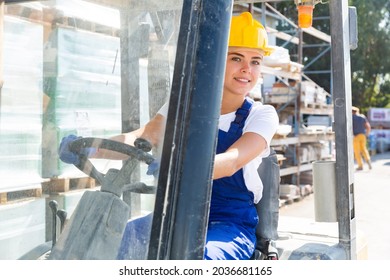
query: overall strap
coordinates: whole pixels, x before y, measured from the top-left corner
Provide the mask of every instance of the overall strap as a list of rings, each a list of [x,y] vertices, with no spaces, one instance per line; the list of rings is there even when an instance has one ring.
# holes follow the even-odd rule
[[[252,107],[254,101],[251,99],[247,97],[244,101],[241,107],[236,111],[236,115],[235,119],[231,124],[228,133],[232,135],[236,135],[237,134],[241,135],[242,134],[242,130],[244,126],[246,118],[247,118]]]

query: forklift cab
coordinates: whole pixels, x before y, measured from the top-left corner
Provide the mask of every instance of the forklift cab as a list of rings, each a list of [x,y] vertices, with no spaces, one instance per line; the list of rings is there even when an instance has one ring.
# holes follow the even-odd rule
[[[68,258],[116,258],[116,253],[105,249],[117,246],[127,220],[153,212],[153,220],[150,235],[150,241],[147,259],[203,259],[203,255],[211,189],[211,178],[215,149],[228,37],[233,1],[110,1],[98,0],[94,1],[5,1],[5,39],[9,38],[8,30],[35,29],[39,40],[29,46],[34,54],[39,53],[40,59],[36,66],[39,70],[37,86],[43,89],[36,98],[43,107],[37,117],[42,125],[41,178],[50,185],[54,180],[64,178],[85,177],[85,171],[94,170],[87,176],[94,178],[99,191],[86,190],[77,205],[69,209],[63,232],[54,243],[53,251],[65,244],[71,244],[76,236],[88,236],[85,231],[92,230],[89,223],[74,234],[70,228],[82,220],[77,218],[77,214],[85,215],[93,213],[89,219],[90,223],[96,222],[100,213],[106,227],[101,231],[96,228],[96,235],[101,232],[101,249],[95,242],[93,255],[78,255],[85,247],[74,248],[75,255]],[[97,160],[86,161],[86,166],[68,166],[58,159],[58,149],[62,137],[72,134],[88,139],[103,139],[120,133],[134,130],[147,122],[166,101],[169,107],[163,145],[159,149],[148,152],[151,158],[161,158],[158,178],[146,174],[148,160],[135,163]],[[111,188],[103,184],[123,183],[122,179],[113,179],[113,173],[120,173],[129,180],[126,184],[143,183],[146,187],[136,192],[131,188]],[[2,122],[7,122],[3,108],[11,108],[12,102],[7,103],[6,97],[12,98],[6,81],[2,90]],[[30,24],[13,16],[23,16],[17,9],[30,12],[27,22],[38,13],[38,19]],[[56,203],[52,203],[55,218],[58,213]],[[3,58],[8,64],[8,53],[4,53]],[[156,188],[154,195],[149,192],[151,186]],[[98,192],[102,196],[97,201],[94,197]],[[48,190],[49,197],[56,192]],[[59,228],[53,227],[56,234]],[[96,237],[93,231],[90,238]]]
[[[203,259],[212,183],[211,179],[215,149],[230,22],[235,2],[254,2],[215,0],[191,1],[182,0],[120,1],[97,0],[91,1],[5,1],[4,31],[5,49],[2,59],[6,66],[1,80],[5,81],[1,91],[1,124],[9,122],[10,111],[14,114],[12,90],[18,90],[18,86],[7,82],[7,72],[16,69],[9,60],[13,48],[7,48],[8,30],[34,31],[41,41],[33,45],[22,40],[17,43],[30,51],[32,55],[38,55],[39,62],[33,65],[36,81],[31,83],[38,89],[33,93],[39,108],[38,113],[31,107],[27,109],[41,127],[36,131],[40,149],[37,169],[45,193],[45,215],[52,217],[52,233],[45,236],[45,248],[58,253],[58,259],[68,258],[58,252],[74,242],[73,238],[90,235],[88,240],[95,240],[90,255],[75,248],[70,258],[111,259],[117,258],[117,252],[127,220],[153,214],[149,233],[150,237],[147,255],[144,251],[139,258],[156,259]],[[169,107],[163,144],[155,150],[144,149],[141,145],[134,150],[127,147],[118,147],[103,140],[120,133],[134,130],[147,122],[168,101]],[[98,159],[85,160],[80,166],[68,166],[57,158],[61,138],[70,134],[82,136],[81,146],[96,145],[95,141],[115,150],[133,156],[131,161],[106,161]],[[60,179],[85,178],[93,177],[97,189],[83,191],[80,201],[69,208],[67,219],[58,209],[64,206],[48,202],[68,195],[51,189]],[[159,159],[159,176],[146,175],[147,166],[155,159]],[[74,233],[70,228],[82,220],[76,216],[92,214],[86,227],[79,226],[80,231]],[[23,131],[23,123],[32,121],[29,115],[19,122],[17,129]],[[31,250],[20,259],[33,258],[36,251]],[[56,224],[57,216],[64,222],[63,232]],[[105,228],[92,230],[91,223]],[[3,124],[1,133],[10,133]],[[97,223],[97,216],[102,219],[106,223]],[[19,18],[29,12],[27,19]],[[20,106],[20,114],[27,111]]]

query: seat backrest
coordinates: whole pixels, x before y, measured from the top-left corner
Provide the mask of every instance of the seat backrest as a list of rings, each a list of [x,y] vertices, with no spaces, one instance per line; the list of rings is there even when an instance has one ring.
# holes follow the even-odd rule
[[[268,245],[271,240],[278,240],[278,232],[277,232],[279,216],[279,202],[280,180],[280,167],[278,163],[276,152],[272,149],[268,157],[264,158],[258,169],[258,173],[263,183],[263,191],[262,198],[256,206],[259,218],[259,222],[256,229],[257,244],[256,248],[262,252],[268,252]]]

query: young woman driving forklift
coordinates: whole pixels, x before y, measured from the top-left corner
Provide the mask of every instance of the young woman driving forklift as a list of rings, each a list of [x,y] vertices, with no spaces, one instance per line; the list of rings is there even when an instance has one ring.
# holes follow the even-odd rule
[[[258,223],[258,216],[255,205],[262,197],[263,185],[257,170],[263,159],[270,154],[270,143],[278,124],[278,116],[274,107],[249,99],[248,94],[256,85],[261,74],[260,70],[263,57],[271,54],[272,50],[268,45],[267,33],[261,23],[255,20],[249,12],[245,12],[237,16],[232,16],[220,115],[217,147],[214,165],[212,191],[207,235],[204,253],[204,259],[250,259],[255,249],[256,241],[256,227]],[[161,146],[169,104],[165,104],[151,120],[144,126],[134,131],[115,136],[110,139],[133,145],[136,138],[143,138],[149,141],[154,147]],[[151,220],[149,215],[142,220],[127,225],[118,258],[124,258],[124,252],[136,243],[142,247],[146,242],[131,243],[134,230],[143,231],[148,229]],[[69,144],[78,137],[71,135],[63,138],[60,147],[60,157],[62,161],[73,164],[78,160],[78,156],[69,151]],[[95,158],[102,158],[123,159],[123,155],[116,155],[113,151],[90,149],[85,151],[87,156]]]

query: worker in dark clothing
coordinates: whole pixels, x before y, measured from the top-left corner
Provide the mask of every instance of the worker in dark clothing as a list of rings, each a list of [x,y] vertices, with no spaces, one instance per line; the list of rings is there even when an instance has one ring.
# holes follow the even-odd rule
[[[371,130],[370,124],[367,119],[364,115],[359,113],[359,108],[353,106],[352,109],[353,119],[352,117],[353,127],[353,133],[354,137],[353,142],[354,156],[358,166],[356,170],[363,170],[363,165],[362,156],[370,169],[372,168],[371,161],[369,153],[367,149],[367,137]]]

